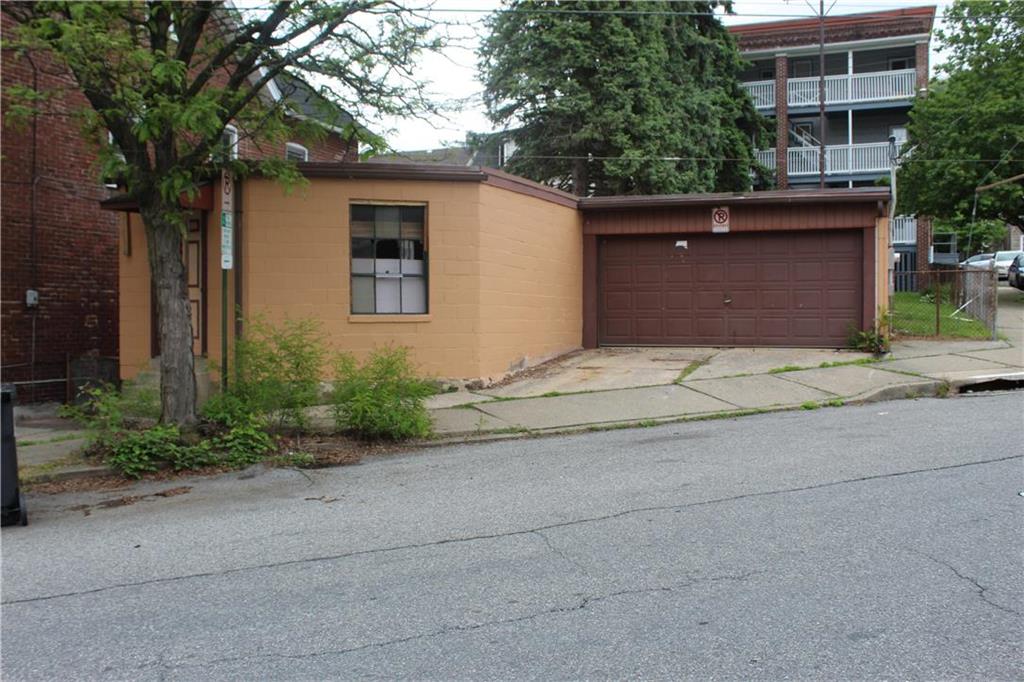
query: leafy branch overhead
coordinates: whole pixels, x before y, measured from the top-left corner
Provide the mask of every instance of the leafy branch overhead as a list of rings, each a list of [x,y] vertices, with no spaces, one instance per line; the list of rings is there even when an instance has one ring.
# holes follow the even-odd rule
[[[383,115],[421,116],[438,110],[413,72],[420,51],[440,48],[440,38],[433,35],[430,21],[387,0],[277,2],[265,8],[240,11],[220,1],[174,2],[61,2],[5,3],[2,10],[18,22],[17,32],[4,45],[30,54],[43,49],[70,71],[92,108],[82,113],[92,138],[103,141],[109,131],[113,145],[105,145],[101,161],[104,175],[121,177],[132,196],[156,190],[167,200],[192,190],[211,171],[232,161],[218,152],[226,125],[238,127],[240,139],[272,143],[299,136],[312,143],[331,130],[376,149],[385,146],[382,138],[355,122]],[[310,92],[304,112],[279,91],[292,87]],[[264,164],[264,173],[286,178],[290,166],[275,159]],[[26,91],[18,103],[25,109],[33,105],[44,106],[39,95]],[[311,89],[309,80],[322,85]],[[237,162],[233,170],[245,172]]]
[[[437,111],[414,72],[420,52],[441,47],[428,18],[391,0],[287,0],[239,8],[222,0],[116,0],[109,2],[6,2],[0,8],[16,25],[5,36],[5,47],[37,69],[37,62],[67,72],[89,105],[79,112],[87,133],[98,145],[102,177],[116,177],[143,220],[157,322],[160,357],[161,420],[186,427],[196,422],[196,392],[191,314],[182,255],[182,227],[187,212],[179,197],[196,193],[200,185],[225,168],[241,175],[253,169],[287,184],[300,180],[295,163],[284,158],[284,142],[302,136],[313,143],[329,135],[380,150],[384,139],[359,123],[381,116],[423,116]],[[46,106],[53,94],[33,93],[24,88],[5,93],[16,100],[8,111],[31,116]],[[231,124],[259,162],[239,161],[226,152],[226,127]]]

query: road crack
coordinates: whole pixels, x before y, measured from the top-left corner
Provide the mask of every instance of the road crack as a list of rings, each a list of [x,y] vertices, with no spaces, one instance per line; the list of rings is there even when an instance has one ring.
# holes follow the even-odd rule
[[[604,522],[639,514],[700,508],[753,499],[806,492],[853,484],[995,464],[1022,459],[1024,455],[1011,455],[1000,458],[866,476],[798,487],[749,493],[688,503],[637,507],[602,515],[548,524],[533,528],[457,537],[418,543],[411,543],[298,559],[291,559],[213,571],[198,572],[182,575],[119,583],[85,590],[1,601],[1,605],[13,605],[95,594],[115,590],[211,577],[218,577],[252,571],[334,561],[394,552],[406,551],[529,535],[550,530]]]
[[[976,591],[979,598],[985,603],[992,607],[1002,611],[1019,617],[1023,615],[1021,612],[994,601],[987,594],[990,588],[983,585],[975,578],[965,574],[951,564],[928,553],[917,550],[911,549],[911,551],[930,560],[935,563],[947,569],[959,579],[964,582],[968,583]]]

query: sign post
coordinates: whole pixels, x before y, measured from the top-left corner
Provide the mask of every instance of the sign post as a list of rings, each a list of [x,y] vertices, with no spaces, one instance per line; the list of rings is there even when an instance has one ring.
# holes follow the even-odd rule
[[[221,182],[221,265],[222,272],[221,285],[221,383],[222,392],[227,390],[228,364],[228,321],[229,317],[228,308],[228,271],[233,268],[234,252],[233,246],[234,186],[233,178],[230,171],[222,171]]]

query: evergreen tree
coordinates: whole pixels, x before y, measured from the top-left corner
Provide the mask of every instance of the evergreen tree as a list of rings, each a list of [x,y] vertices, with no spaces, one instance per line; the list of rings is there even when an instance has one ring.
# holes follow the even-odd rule
[[[716,0],[637,3],[606,0],[515,0],[488,19],[489,34],[479,52],[488,114],[495,124],[509,128],[517,149],[507,166],[510,171],[584,195],[633,194],[749,190],[755,138],[767,129],[737,77],[742,63],[732,36],[712,13],[716,6],[730,4]]]

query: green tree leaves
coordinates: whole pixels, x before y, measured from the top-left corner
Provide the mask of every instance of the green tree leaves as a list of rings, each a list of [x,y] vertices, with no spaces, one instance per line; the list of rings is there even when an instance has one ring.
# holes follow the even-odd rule
[[[906,157],[899,171],[899,211],[935,215],[938,226],[958,233],[961,248],[977,252],[1001,238],[998,222],[1024,225],[1024,183],[1010,183],[975,195],[975,187],[1024,173],[1024,81],[1024,3],[995,0],[958,0],[946,11],[946,28],[936,32],[949,56],[941,70],[946,77],[933,80],[927,95],[917,99],[910,114],[909,137],[912,153]],[[976,222],[971,226],[977,198]]]
[[[479,52],[487,110],[493,122],[509,129],[518,148],[507,166],[513,172],[583,194],[641,194],[749,189],[754,138],[764,130],[764,123],[737,79],[741,61],[732,38],[717,19],[709,15],[719,2],[713,0],[636,3],[602,0],[517,0],[488,19],[489,34]]]

